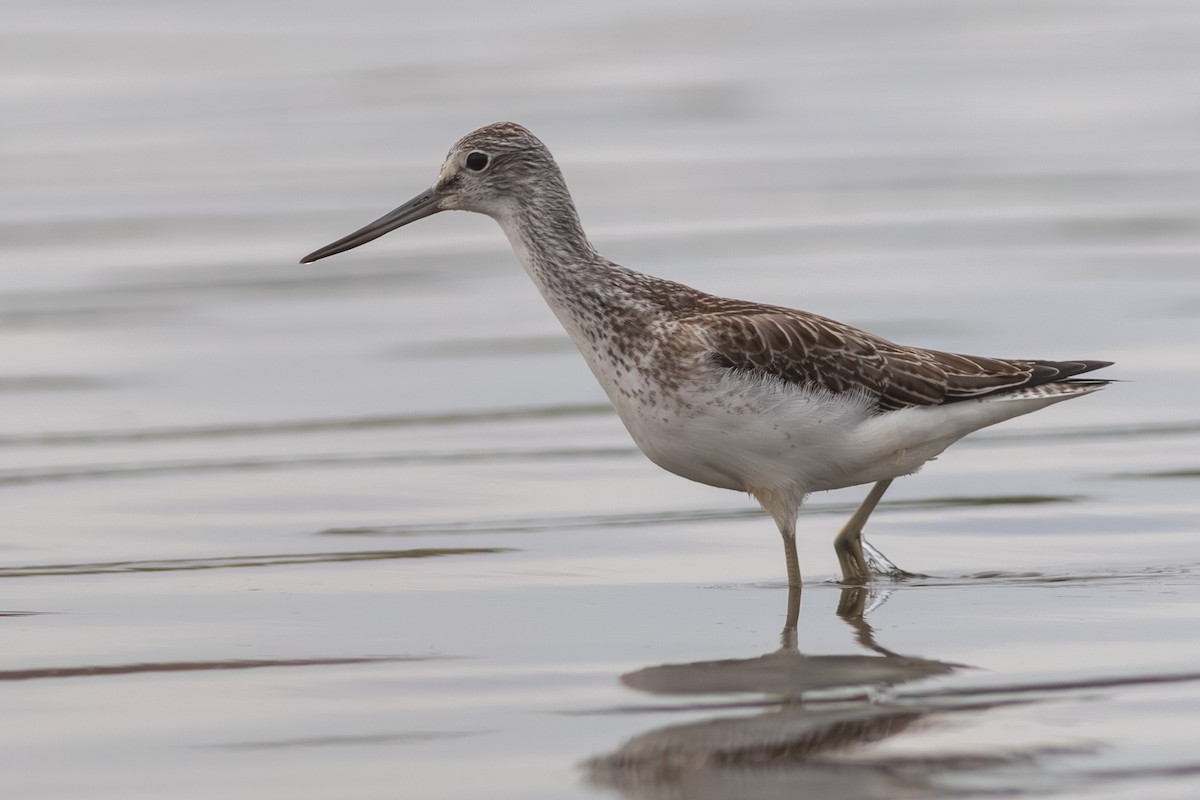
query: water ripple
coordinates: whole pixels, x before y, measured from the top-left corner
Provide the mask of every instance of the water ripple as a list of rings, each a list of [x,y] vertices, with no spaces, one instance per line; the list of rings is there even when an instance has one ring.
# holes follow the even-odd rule
[[[0,681],[17,681],[58,678],[91,677],[166,672],[181,672],[223,670],[240,670],[279,667],[326,666],[433,660],[447,656],[387,656],[383,657],[359,657],[292,659],[249,659],[202,661],[159,662],[65,667],[49,667],[12,670],[0,670]]]
[[[151,572],[185,571],[361,561],[423,558],[454,555],[469,555],[513,552],[513,548],[416,548],[417,549],[276,554],[176,559],[156,559],[0,567],[0,579],[9,578]]]
[[[286,749],[301,747],[352,746],[382,744],[398,744],[457,739],[480,735],[488,731],[403,731],[380,733],[302,737],[289,739],[237,742],[209,745],[214,748],[237,750],[253,750]]]
[[[456,425],[606,415],[613,413],[610,406],[581,404],[532,408],[511,408],[441,413],[299,420],[267,421],[206,425],[83,431],[53,431],[37,433],[0,435],[0,446],[102,444],[130,442],[275,435],[413,427]]]
[[[504,450],[396,453],[386,454],[320,454],[301,456],[181,460],[125,464],[121,463],[6,470],[0,471],[0,486],[80,480],[124,478],[169,475],[289,469],[320,467],[352,467],[399,464],[475,463],[509,461],[629,457],[638,452],[632,447],[615,448],[563,448],[540,450]]]

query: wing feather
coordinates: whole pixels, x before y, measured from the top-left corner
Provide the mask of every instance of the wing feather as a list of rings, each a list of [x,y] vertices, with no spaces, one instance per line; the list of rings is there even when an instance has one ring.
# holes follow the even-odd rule
[[[836,395],[856,391],[874,399],[879,412],[909,407],[938,405],[1057,381],[1110,364],[1102,361],[1072,361],[1016,360],[980,357],[904,346],[820,316],[784,308],[755,306],[693,316],[680,321],[710,347],[712,360],[720,367],[768,376],[796,385],[820,387]]]

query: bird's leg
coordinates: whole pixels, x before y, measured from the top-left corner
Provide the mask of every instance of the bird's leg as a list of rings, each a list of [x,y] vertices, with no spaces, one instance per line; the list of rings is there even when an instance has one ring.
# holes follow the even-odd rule
[[[845,583],[866,583],[870,578],[871,570],[864,552],[862,533],[865,523],[892,482],[891,478],[876,483],[858,508],[835,538],[834,543]],[[883,562],[893,567],[877,550],[870,548],[874,560]]]
[[[784,546],[789,587],[801,587],[801,578],[795,539],[798,508],[804,496],[797,497],[790,494],[749,487],[748,491],[774,519],[782,537]]]
[[[785,624],[780,638],[781,650],[796,651],[797,647],[797,628],[802,588],[798,585],[789,585],[788,590],[787,610]]]
[[[795,523],[794,518],[789,522],[781,521],[779,526],[784,545],[789,589],[801,587],[801,577],[798,560],[795,537]]]

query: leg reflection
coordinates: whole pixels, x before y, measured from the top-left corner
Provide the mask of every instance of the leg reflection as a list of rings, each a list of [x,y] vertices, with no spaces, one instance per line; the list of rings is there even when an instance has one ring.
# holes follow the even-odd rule
[[[899,657],[895,652],[883,647],[876,642],[874,630],[865,617],[867,601],[874,596],[880,597],[873,589],[861,586],[842,588],[836,614],[852,628],[856,642],[864,647],[889,657]],[[882,594],[881,601],[886,599],[888,594]]]

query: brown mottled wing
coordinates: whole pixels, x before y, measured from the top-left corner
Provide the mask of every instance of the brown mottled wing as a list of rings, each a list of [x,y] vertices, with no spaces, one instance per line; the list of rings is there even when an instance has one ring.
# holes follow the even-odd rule
[[[938,405],[1024,387],[1032,387],[1105,366],[1110,362],[1088,361],[1057,362],[984,358],[902,346],[834,321],[804,312],[770,307],[713,313],[687,319],[710,345],[714,362],[723,367],[776,378],[788,383],[821,387],[836,395],[856,391],[874,399],[880,412],[915,406]]]

